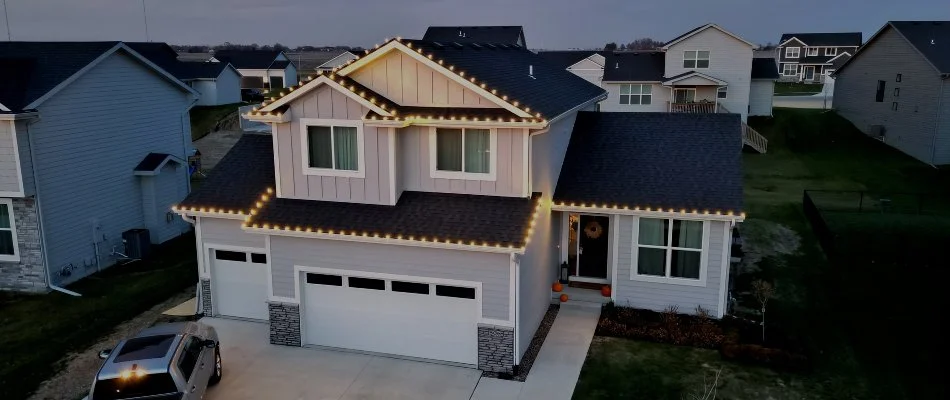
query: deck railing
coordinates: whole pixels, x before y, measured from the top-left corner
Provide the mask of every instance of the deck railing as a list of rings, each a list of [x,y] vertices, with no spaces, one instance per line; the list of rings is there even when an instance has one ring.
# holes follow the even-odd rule
[[[767,153],[768,141],[765,137],[743,122],[741,128],[743,145],[747,145],[760,153]]]
[[[711,102],[697,102],[695,103],[669,103],[669,111],[675,113],[718,113],[718,104]]]

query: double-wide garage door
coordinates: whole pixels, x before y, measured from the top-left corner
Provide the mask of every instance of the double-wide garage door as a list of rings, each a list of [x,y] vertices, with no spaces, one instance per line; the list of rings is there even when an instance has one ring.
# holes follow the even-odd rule
[[[213,278],[214,285],[212,293],[213,306],[216,315],[261,320],[267,320],[269,316],[267,305],[267,277],[266,254],[246,252],[219,250],[212,250]]]
[[[304,342],[308,344],[351,349],[467,364],[477,364],[477,323],[479,311],[476,285],[436,283],[429,282],[422,278],[384,278],[327,272],[323,273],[306,273],[302,289]]]

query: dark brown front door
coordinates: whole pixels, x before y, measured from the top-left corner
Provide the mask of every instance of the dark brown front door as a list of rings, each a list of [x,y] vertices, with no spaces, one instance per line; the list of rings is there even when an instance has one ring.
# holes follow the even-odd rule
[[[577,276],[587,278],[607,279],[608,266],[609,217],[581,215],[579,222],[579,262]]]

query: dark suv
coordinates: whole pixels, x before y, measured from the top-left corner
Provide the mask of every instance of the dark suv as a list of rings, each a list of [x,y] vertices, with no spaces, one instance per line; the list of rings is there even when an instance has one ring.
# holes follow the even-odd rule
[[[97,374],[89,395],[88,400],[132,400],[199,399],[203,397],[207,386],[216,384],[222,378],[222,369],[220,349],[217,333],[212,327],[194,322],[158,325],[144,330],[134,337],[120,342],[114,349],[101,351],[99,355],[105,361]]]

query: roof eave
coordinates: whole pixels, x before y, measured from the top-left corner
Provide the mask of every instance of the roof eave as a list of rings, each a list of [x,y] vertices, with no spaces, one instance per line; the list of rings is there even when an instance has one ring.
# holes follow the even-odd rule
[[[0,113],[0,120],[10,121],[21,120],[27,120],[39,118],[39,111],[27,111],[7,113]]]

